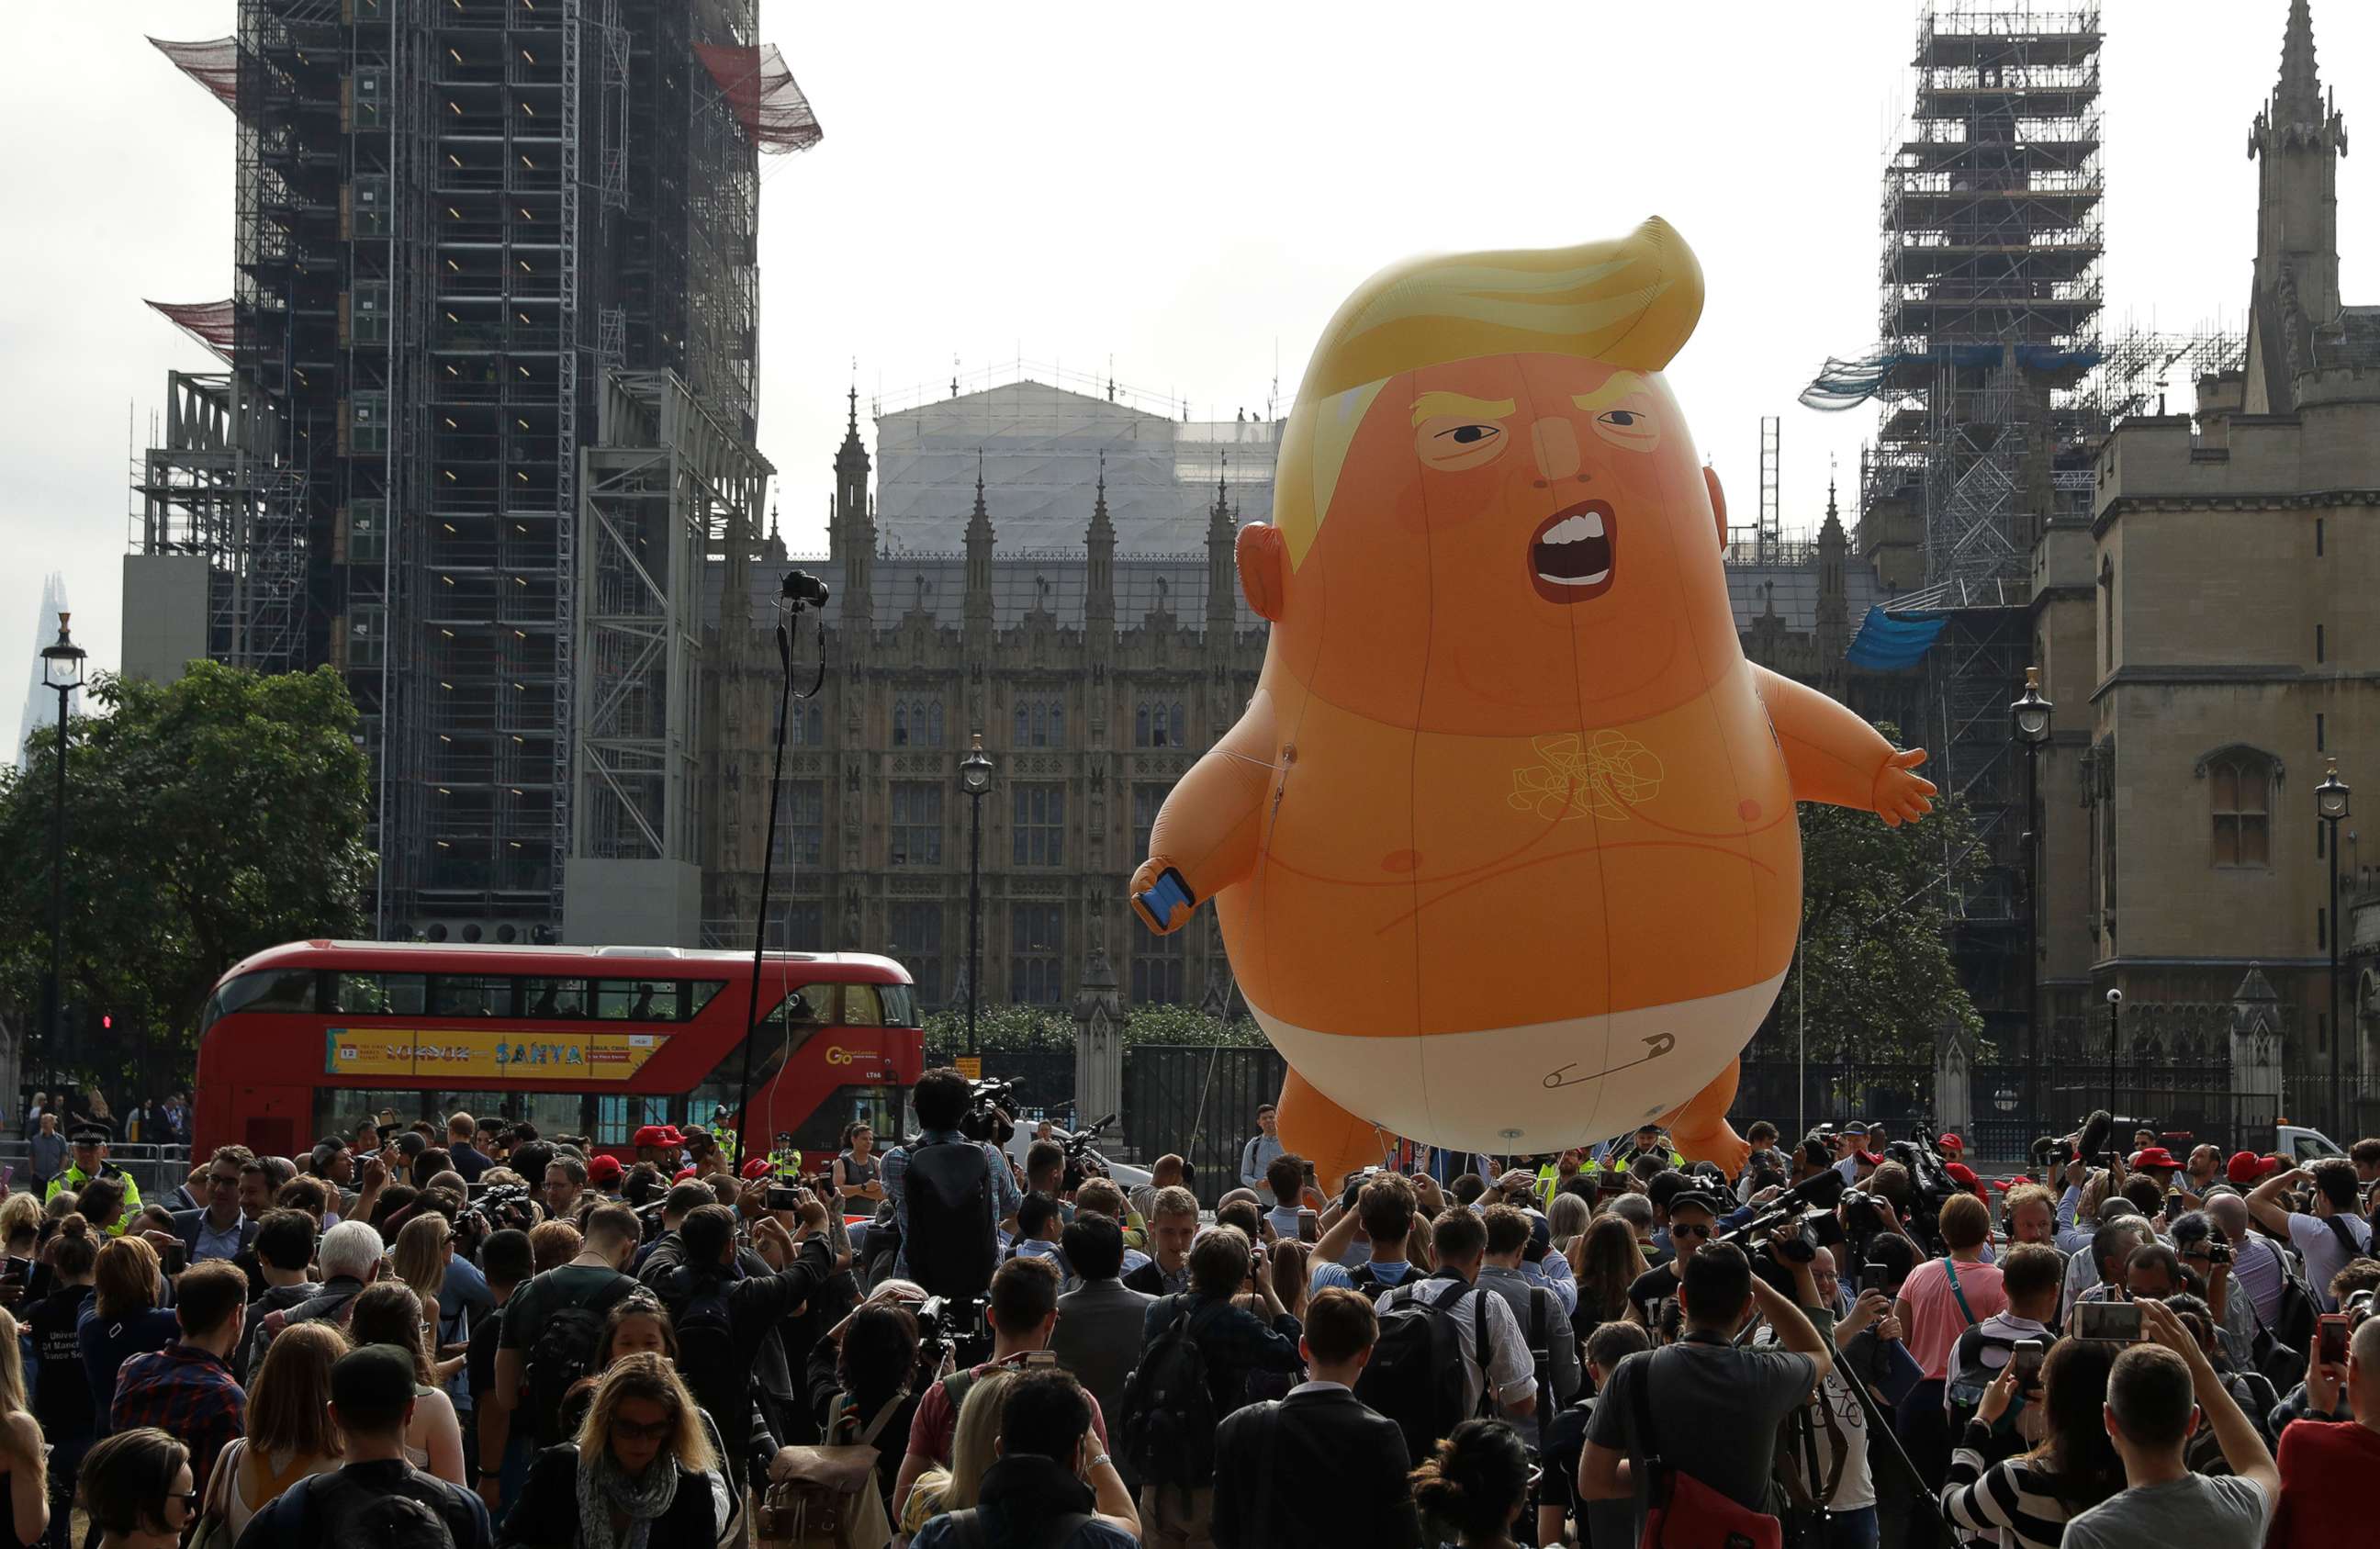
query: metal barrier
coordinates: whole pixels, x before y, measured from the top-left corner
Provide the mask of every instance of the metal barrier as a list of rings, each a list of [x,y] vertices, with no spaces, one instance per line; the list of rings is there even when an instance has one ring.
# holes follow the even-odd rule
[[[107,1159],[130,1177],[141,1194],[143,1204],[161,1201],[185,1182],[192,1166],[188,1145],[111,1144]],[[8,1188],[13,1192],[29,1186],[30,1142],[18,1139],[0,1143],[0,1165],[10,1168]]]

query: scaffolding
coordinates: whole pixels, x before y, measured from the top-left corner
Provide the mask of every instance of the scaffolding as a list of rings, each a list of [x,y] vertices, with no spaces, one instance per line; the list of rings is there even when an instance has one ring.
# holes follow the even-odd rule
[[[674,372],[747,446],[756,417],[758,153],[786,135],[782,58],[757,44],[754,0],[239,0],[235,35],[209,42],[157,45],[176,66],[236,112],[235,291],[228,307],[158,309],[226,359],[225,374],[172,379],[165,432],[138,473],[142,551],[207,555],[212,651],[265,667],[334,666],[357,701],[372,765],[380,935],[523,940],[560,924],[564,865],[574,831],[581,444],[609,370]],[[747,118],[697,50],[752,51]]]
[[[751,548],[765,499],[771,465],[698,402],[674,373],[613,372],[603,382],[598,438],[583,454],[577,693],[577,777],[572,855],[598,859],[700,862],[694,805],[701,736],[698,716],[705,560],[710,552]]]

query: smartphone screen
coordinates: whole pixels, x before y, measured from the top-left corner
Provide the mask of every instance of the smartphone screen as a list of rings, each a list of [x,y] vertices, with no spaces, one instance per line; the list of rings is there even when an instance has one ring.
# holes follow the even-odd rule
[[[2017,1341],[2012,1348],[2010,1360],[2019,1385],[2028,1387],[2037,1385],[2046,1351],[2046,1343],[2037,1339]]]
[[[2142,1315],[2139,1304],[2127,1301],[2081,1302],[2078,1307],[2077,1336],[2085,1340],[2128,1343],[2137,1342],[2141,1334]]]
[[[2348,1356],[2350,1318],[2344,1313],[2321,1314],[2318,1329],[2318,1344],[2319,1359],[2323,1363],[2345,1365]]]
[[[1297,1234],[1299,1241],[1310,1244],[1318,1241],[1318,1218],[1316,1212],[1310,1209],[1301,1209],[1298,1213],[1298,1224]]]

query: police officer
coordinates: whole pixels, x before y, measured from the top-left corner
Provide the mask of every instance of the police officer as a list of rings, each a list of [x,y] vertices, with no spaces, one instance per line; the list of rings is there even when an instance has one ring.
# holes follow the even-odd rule
[[[135,1180],[106,1159],[111,1134],[106,1127],[95,1122],[87,1122],[75,1128],[70,1136],[73,1160],[64,1172],[49,1180],[44,1195],[44,1202],[64,1191],[79,1192],[91,1178],[103,1177],[120,1180],[125,1193],[123,1219],[129,1220],[143,1207]]]
[[[1624,1175],[1636,1156],[1649,1154],[1661,1158],[1665,1168],[1682,1168],[1684,1158],[1669,1144],[1665,1132],[1659,1125],[1649,1122],[1638,1126],[1632,1141],[1616,1144],[1607,1152],[1603,1163],[1605,1170]]]

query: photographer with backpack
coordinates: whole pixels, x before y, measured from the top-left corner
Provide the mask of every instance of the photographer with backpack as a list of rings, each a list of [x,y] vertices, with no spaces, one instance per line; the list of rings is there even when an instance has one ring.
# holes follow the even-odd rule
[[[638,1288],[625,1272],[643,1236],[637,1212],[624,1204],[604,1204],[589,1213],[581,1250],[566,1263],[536,1275],[519,1287],[504,1307],[495,1359],[495,1381],[478,1410],[479,1495],[494,1510],[502,1504],[501,1474],[508,1443],[525,1403],[533,1440],[540,1450],[564,1441],[560,1422],[561,1403],[572,1384],[591,1374],[605,1316],[613,1305]]]
[[[677,1364],[697,1401],[719,1427],[724,1454],[721,1465],[738,1499],[752,1461],[765,1462],[775,1451],[774,1440],[753,1423],[755,1380],[760,1348],[777,1324],[817,1294],[835,1270],[824,1232],[823,1206],[805,1198],[797,1227],[790,1231],[773,1216],[764,1216],[752,1225],[752,1245],[774,1273],[747,1276],[738,1264],[735,1212],[716,1203],[692,1210],[679,1228],[684,1259],[652,1286],[670,1315],[678,1345]]]
[[[1248,1402],[1248,1377],[1257,1372],[1301,1373],[1305,1366],[1297,1346],[1303,1331],[1274,1293],[1269,1263],[1237,1227],[1215,1227],[1201,1232],[1189,1252],[1190,1290],[1156,1301],[1147,1312],[1140,1362],[1127,1381],[1117,1435],[1122,1456],[1139,1485],[1138,1507],[1147,1543],[1172,1549],[1207,1549],[1210,1544],[1216,1431],[1220,1421]],[[1251,1277],[1265,1317],[1236,1305],[1233,1300]]]
[[[1526,1447],[1539,1448],[1539,1416],[1548,1418],[1575,1397],[1582,1386],[1578,1345],[1568,1313],[1550,1289],[1531,1283],[1521,1271],[1521,1260],[1531,1240],[1532,1224],[1529,1213],[1510,1204],[1490,1205],[1482,1217],[1487,1232],[1485,1257],[1478,1277],[1478,1286],[1498,1295],[1510,1307],[1520,1328],[1536,1378],[1536,1412],[1518,1417],[1513,1423]]]
[[[1487,1414],[1511,1419],[1534,1415],[1537,1400],[1536,1373],[1522,1331],[1504,1298],[1475,1284],[1484,1260],[1488,1232],[1480,1215],[1456,1204],[1438,1216],[1431,1228],[1439,1267],[1427,1277],[1405,1281],[1382,1294],[1376,1305],[1382,1327],[1371,1359],[1355,1386],[1356,1398],[1398,1423],[1407,1442],[1408,1456],[1427,1458],[1461,1421]]]
[[[992,1144],[969,1139],[959,1128],[973,1099],[973,1084],[953,1067],[926,1071],[911,1093],[922,1131],[915,1141],[884,1156],[880,1181],[891,1202],[901,1246],[892,1275],[918,1282],[929,1294],[965,1302],[981,1294],[990,1283],[999,1262],[999,1230],[1012,1226],[1023,1200],[1007,1160]]]

